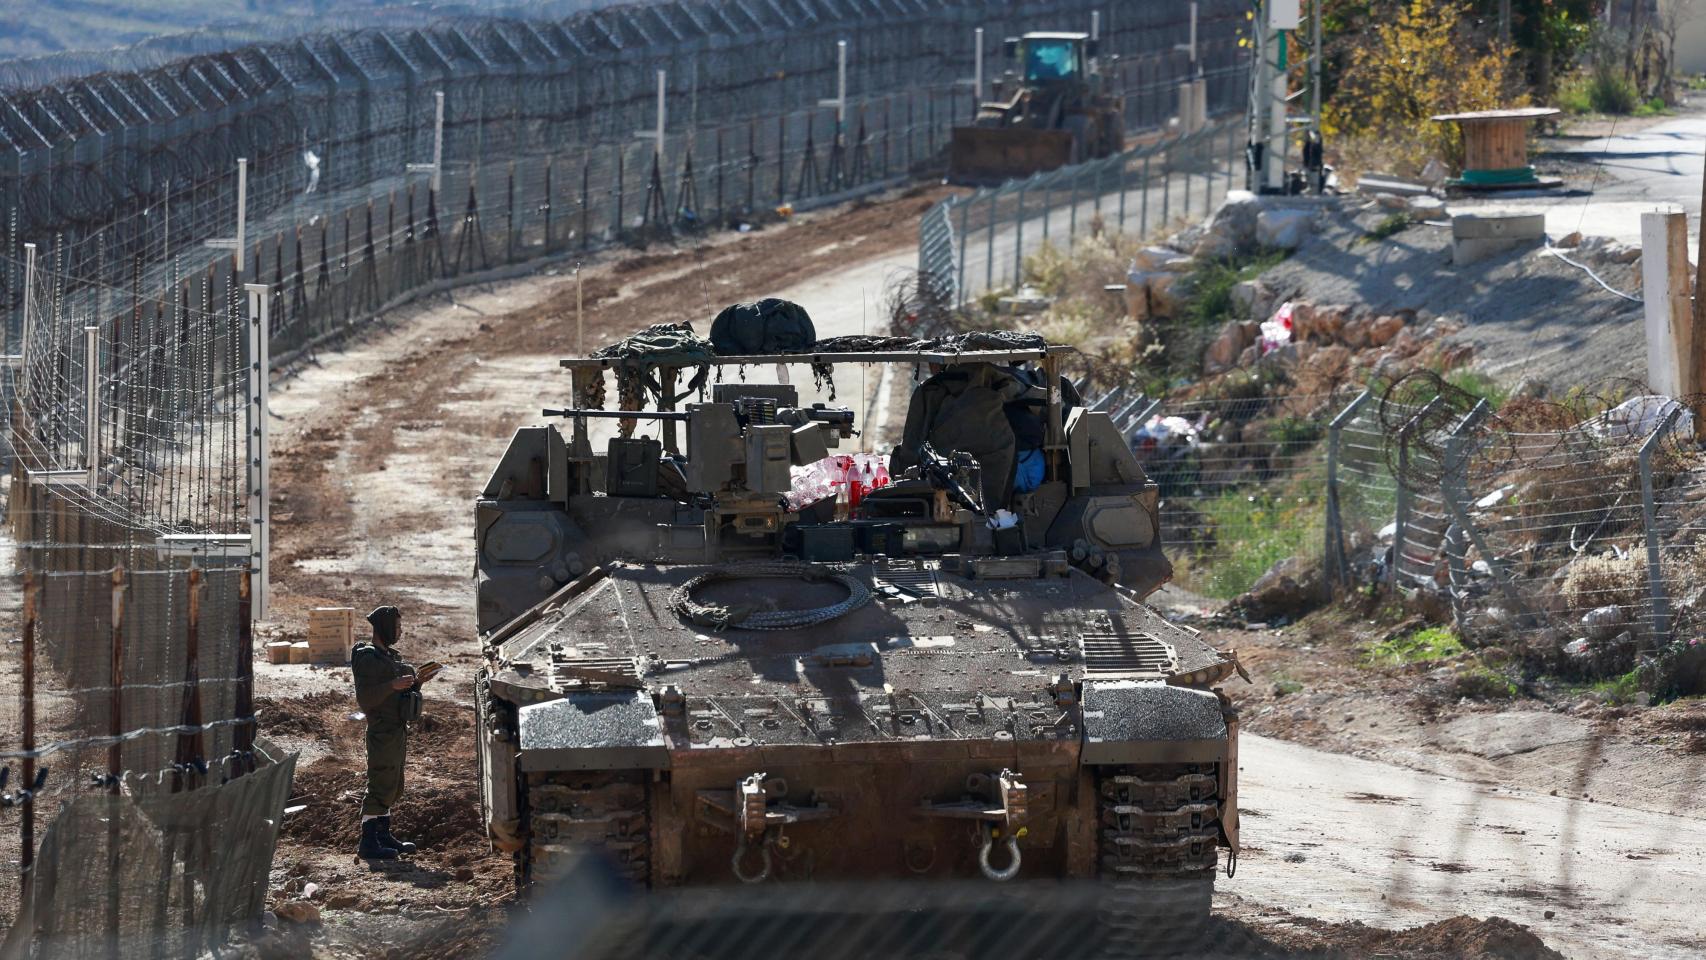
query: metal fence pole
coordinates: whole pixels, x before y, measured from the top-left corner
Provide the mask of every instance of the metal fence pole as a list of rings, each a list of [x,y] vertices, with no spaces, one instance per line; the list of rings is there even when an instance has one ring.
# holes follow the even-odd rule
[[[1024,206],[1025,195],[1029,185],[1028,181],[1019,187],[1018,192],[1015,223],[1014,260],[1014,280],[1016,288],[1021,284],[1023,272],[1023,236],[1025,219]]]
[[[1395,529],[1392,561],[1388,578],[1395,586],[1402,564],[1410,512],[1411,491],[1408,484],[1409,468],[1409,448],[1410,438],[1417,425],[1442,402],[1442,398],[1437,396],[1426,404],[1400,428],[1398,438],[1399,446],[1396,485]]]
[[[986,278],[985,291],[995,289],[994,278],[994,246],[998,206],[998,197],[999,191],[991,191],[989,199],[989,222],[987,230],[986,247]]]
[[[1639,451],[1638,458],[1641,486],[1643,527],[1647,558],[1647,580],[1651,625],[1648,637],[1644,638],[1637,650],[1637,656],[1647,649],[1649,641],[1654,645],[1669,641],[1670,632],[1668,596],[1663,576],[1653,483],[1652,454],[1661,439],[1677,421],[1683,409],[1682,404],[1674,404],[1659,425],[1643,443]]]
[[[1150,173],[1151,153],[1145,153],[1142,159],[1143,163],[1139,181],[1140,201],[1139,237],[1147,237],[1149,226],[1149,205]]]
[[[1347,405],[1329,424],[1327,442],[1326,477],[1326,513],[1324,555],[1325,583],[1329,599],[1335,585],[1342,586],[1349,582],[1349,573],[1343,538],[1342,512],[1339,500],[1338,467],[1343,430],[1372,395],[1366,388]]]
[[[966,298],[966,289],[965,285],[966,267],[967,219],[970,202],[961,202],[958,234],[957,290],[961,299]]]

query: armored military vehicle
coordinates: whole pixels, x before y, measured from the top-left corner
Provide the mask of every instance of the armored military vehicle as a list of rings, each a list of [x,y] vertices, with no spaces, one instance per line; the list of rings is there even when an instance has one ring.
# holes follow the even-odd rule
[[[628,351],[566,361],[574,405],[544,412],[560,424],[519,429],[476,503],[478,618],[486,661],[477,683],[481,783],[491,839],[516,857],[522,883],[553,877],[589,847],[603,851],[633,882],[653,886],[887,878],[1104,878],[1169,886],[1205,914],[1221,847],[1237,853],[1237,714],[1216,687],[1238,664],[1141,602],[1171,575],[1157,532],[1157,492],[1106,413],[1086,408],[1058,371],[1064,348],[1035,341],[956,341],[768,355]],[[815,465],[851,449],[859,428],[852,410],[800,402],[797,388],[751,377],[778,364],[807,364],[820,373],[853,363],[893,363],[919,379],[890,462],[891,484],[800,504],[793,485]],[[614,374],[627,409],[603,409],[606,374]],[[615,420],[623,429],[595,450],[591,437]],[[678,388],[693,373],[694,401]]]

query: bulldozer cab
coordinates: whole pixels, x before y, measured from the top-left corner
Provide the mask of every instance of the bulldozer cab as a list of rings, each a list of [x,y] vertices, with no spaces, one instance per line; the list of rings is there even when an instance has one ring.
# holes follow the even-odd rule
[[[1012,43],[1014,48],[1008,55],[1022,64],[1023,80],[1027,87],[1038,87],[1061,83],[1082,83],[1087,75],[1091,42],[1085,33],[1031,33]]]

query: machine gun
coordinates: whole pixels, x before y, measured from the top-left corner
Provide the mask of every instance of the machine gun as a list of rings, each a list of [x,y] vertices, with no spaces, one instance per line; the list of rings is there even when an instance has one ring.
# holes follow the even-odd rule
[[[987,514],[979,497],[971,492],[975,489],[981,489],[980,469],[975,459],[965,452],[955,451],[951,457],[940,455],[927,440],[918,447],[919,476],[927,480],[933,487],[945,491],[951,500],[980,516]]]

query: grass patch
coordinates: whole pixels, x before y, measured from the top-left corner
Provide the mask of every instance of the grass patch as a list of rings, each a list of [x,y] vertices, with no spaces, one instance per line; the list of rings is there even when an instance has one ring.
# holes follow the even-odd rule
[[[1377,243],[1385,240],[1408,228],[1412,223],[1410,216],[1402,211],[1388,215],[1380,221],[1371,229],[1365,232],[1358,242],[1363,243]]]
[[[1662,98],[1655,97],[1637,106],[1633,112],[1636,117],[1648,117],[1664,115],[1669,113],[1668,106]]]
[[[1641,680],[1639,668],[1617,677],[1596,682],[1590,685],[1590,689],[1602,700],[1613,705],[1631,702],[1642,692]]]
[[[1461,672],[1454,678],[1453,685],[1454,693],[1458,696],[1481,700],[1498,700],[1513,699],[1520,695],[1520,688],[1516,682],[1504,674],[1483,664],[1477,664]]]
[[[1454,631],[1447,627],[1429,627],[1396,636],[1372,645],[1366,653],[1366,663],[1376,666],[1397,666],[1441,660],[1461,654],[1465,649]]]
[[[1276,678],[1273,689],[1276,695],[1280,697],[1294,695],[1303,691],[1305,686],[1300,682],[1286,677]]]
[[[1310,499],[1234,490],[1194,503],[1214,541],[1213,551],[1207,555],[1190,557],[1184,564],[1185,576],[1197,591],[1218,599],[1232,599],[1245,592],[1278,562],[1301,555],[1320,545],[1319,504]]]
[[[1444,378],[1446,383],[1478,399],[1484,400],[1495,409],[1502,406],[1509,397],[1510,390],[1487,374],[1469,369],[1459,369],[1447,373]]]
[[[1231,319],[1235,319],[1232,291],[1238,283],[1256,278],[1284,260],[1288,254],[1284,251],[1264,251],[1247,258],[1232,260],[1217,260],[1204,262],[1185,279],[1190,296],[1185,319],[1195,327],[1218,327]]]

